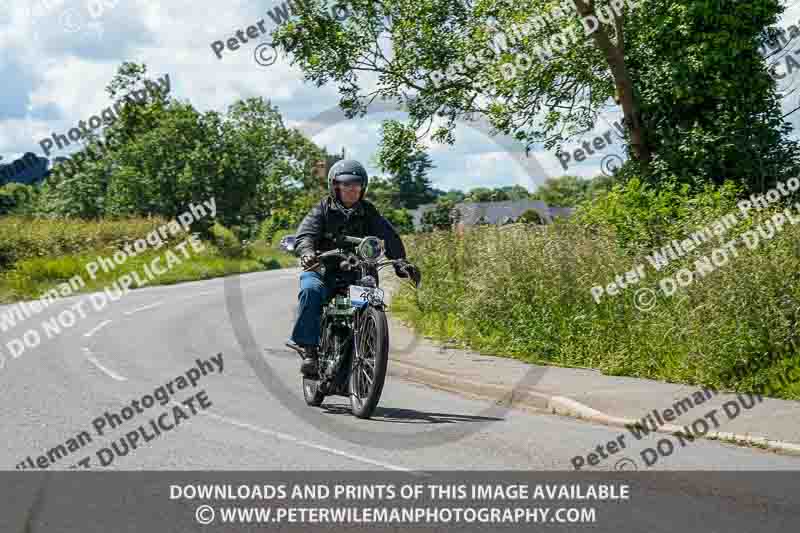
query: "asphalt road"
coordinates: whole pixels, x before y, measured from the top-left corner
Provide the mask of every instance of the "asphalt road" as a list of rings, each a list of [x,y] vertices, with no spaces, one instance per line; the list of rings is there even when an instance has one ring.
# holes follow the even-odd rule
[[[570,460],[618,437],[619,429],[551,415],[517,411],[498,411],[481,402],[389,377],[378,410],[371,421],[350,416],[346,397],[328,398],[322,408],[305,407],[300,387],[299,358],[282,345],[293,323],[298,271],[293,269],[134,291],[99,312],[89,312],[73,326],[16,358],[9,357],[6,342],[86,296],[69,298],[0,337],[6,359],[0,374],[2,382],[0,408],[3,468],[13,471],[30,456],[32,461],[62,443],[65,447],[84,430],[93,437],[55,460],[47,471],[65,469],[88,456],[91,469],[99,468],[98,451],[120,437],[163,412],[172,425],[173,405],[181,405],[185,416],[175,425],[132,450],[116,452],[107,468],[118,470],[197,470],[364,471],[424,476],[423,471],[567,471],[553,476],[575,476]],[[754,476],[737,484],[729,478],[711,479],[704,473],[680,481],[663,472],[654,478],[658,487],[631,512],[604,521],[617,530],[693,530],[691,524],[706,525],[692,513],[712,513],[730,525],[761,524],[760,530],[784,531],[783,524],[797,522],[796,505],[768,510],[753,503],[758,497],[768,504],[796,492],[766,481],[754,489]],[[641,471],[765,471],[798,470],[800,459],[710,441],[697,441]],[[195,395],[191,410],[187,404],[154,405],[101,437],[94,432],[95,420],[149,394],[170,381],[177,402]],[[15,492],[3,505],[15,509],[0,522],[3,530],[19,530],[29,507],[40,508],[44,483],[14,481]],[[638,450],[657,444],[654,439],[619,452],[589,470],[607,472],[641,462]],[[67,508],[68,479],[48,484],[46,510],[36,512],[64,521],[59,509]],[[180,388],[178,376],[188,376],[197,359],[209,360],[221,352],[222,371],[195,372],[196,387]],[[192,508],[162,500],[164,513],[175,513],[175,524],[191,515]],[[97,501],[104,491],[84,485],[76,494]],[[143,518],[139,514],[126,522],[130,531],[142,530]],[[242,330],[251,333],[256,345],[242,344]],[[711,486],[701,499],[695,493],[703,483]],[[243,316],[235,313],[240,293]],[[674,507],[685,509],[678,523]],[[166,514],[151,515],[163,524]],[[74,531],[87,531],[77,520]],[[357,439],[368,434],[367,445]]]
[[[197,387],[174,392],[178,402],[203,389],[212,405],[122,457],[115,457],[110,469],[162,469],[397,470],[572,470],[571,459],[618,437],[620,430],[556,416],[512,410],[499,417],[485,416],[488,404],[389,377],[378,409],[372,420],[360,420],[350,415],[346,397],[329,397],[321,409],[304,406],[298,371],[299,357],[282,346],[293,324],[297,270],[284,270],[164,287],[136,290],[99,312],[92,312],[62,333],[13,359],[6,350],[6,363],[0,374],[3,385],[0,407],[3,467],[10,470],[28,457],[35,458],[87,429],[92,434],[92,422],[107,411],[115,412],[192,368],[197,360],[223,353],[224,371],[200,378]],[[800,468],[800,458],[699,440],[660,459],[650,470],[792,470]],[[240,283],[247,328],[252,332],[272,380],[286,390],[286,396],[269,391],[246,356],[233,331],[238,319],[229,312],[236,283]],[[639,450],[657,443],[653,440],[618,452],[591,469],[610,470],[625,456],[641,464]],[[52,468],[66,468],[108,443],[93,434],[93,442],[55,462]],[[48,310],[0,337],[3,344],[54,313]],[[158,405],[124,424],[129,431],[167,408]],[[454,439],[426,439],[426,433],[467,429],[480,423],[479,431],[455,433]],[[420,446],[392,447],[392,437],[418,435]],[[376,444],[365,445],[347,436],[368,431]],[[80,297],[65,299],[62,308]]]

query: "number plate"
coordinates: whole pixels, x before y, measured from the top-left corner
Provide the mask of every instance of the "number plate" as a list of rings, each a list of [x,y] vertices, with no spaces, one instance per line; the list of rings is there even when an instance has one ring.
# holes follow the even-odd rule
[[[368,301],[374,301],[383,302],[384,298],[384,291],[379,288],[374,288],[351,285],[349,288],[349,294],[352,304],[356,306],[362,305]]]

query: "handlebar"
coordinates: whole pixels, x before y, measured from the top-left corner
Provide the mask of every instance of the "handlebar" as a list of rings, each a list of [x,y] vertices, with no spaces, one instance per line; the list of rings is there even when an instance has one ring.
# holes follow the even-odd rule
[[[358,260],[354,255],[345,253],[345,252],[339,249],[335,249],[317,255],[317,261],[303,271],[308,271],[315,270],[320,264],[320,260],[331,257],[339,257],[348,260],[354,258]],[[378,270],[396,263],[400,260],[394,260],[386,259],[375,264]]]
[[[313,264],[302,270],[307,271],[318,270],[322,260],[326,258],[338,257],[344,260],[340,264],[340,268],[347,270],[357,267],[360,261],[358,257],[352,253],[347,252],[341,249],[334,249],[322,253],[316,252],[316,257],[317,261]],[[357,246],[363,242],[365,238],[346,236],[343,235],[338,238],[338,242],[342,244],[351,244]],[[385,259],[385,260],[374,263],[374,267],[379,271],[388,266],[394,265],[401,260],[397,260]]]

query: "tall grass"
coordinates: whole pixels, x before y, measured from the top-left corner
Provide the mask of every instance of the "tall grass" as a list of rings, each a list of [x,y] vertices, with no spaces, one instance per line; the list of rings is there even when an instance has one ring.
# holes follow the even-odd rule
[[[160,255],[163,263],[166,250],[189,237],[185,232],[170,237],[170,242],[158,249],[150,249],[138,255],[131,256],[121,265],[108,272],[101,269],[93,280],[85,266],[99,257],[109,258],[121,247],[143,237],[166,222],[163,218],[89,221],[62,219],[43,219],[16,217],[0,217],[0,303],[8,303],[23,299],[33,299],[75,276],[80,276],[86,284],[82,291],[101,290],[125,274],[137,272],[142,279],[146,278],[144,267]],[[204,242],[205,251],[191,252],[188,259],[178,252],[181,263],[149,282],[160,285],[294,266],[297,259],[260,241],[247,246],[231,246],[229,230],[219,227],[212,242]]]
[[[742,224],[716,244],[709,243],[657,273],[641,253],[622,248],[614,231],[590,229],[574,221],[550,226],[485,227],[468,230],[461,238],[447,231],[407,238],[410,258],[422,268],[423,286],[418,292],[401,291],[393,308],[426,334],[460,343],[482,351],[519,358],[530,362],[598,368],[606,373],[708,385],[748,391],[800,361],[800,225],[787,225],[770,240],[751,250],[741,244],[736,247],[739,256],[667,298],[659,288],[658,281],[684,267],[697,270],[693,261],[772,214],[764,213]],[[645,264],[646,279],[614,296],[604,295],[598,305],[589,291],[594,285],[607,285],[639,264]],[[653,289],[658,298],[652,311],[641,310],[633,303],[637,289]],[[800,397],[800,383],[780,393],[786,397]],[[685,237],[697,228],[688,225],[682,229]]]
[[[88,221],[77,219],[51,219],[28,217],[5,216],[0,218],[0,269],[8,268],[17,261],[34,257],[57,256],[80,253],[89,250],[101,251],[111,250],[145,236],[151,231],[167,222],[160,218],[136,218],[117,220]]]

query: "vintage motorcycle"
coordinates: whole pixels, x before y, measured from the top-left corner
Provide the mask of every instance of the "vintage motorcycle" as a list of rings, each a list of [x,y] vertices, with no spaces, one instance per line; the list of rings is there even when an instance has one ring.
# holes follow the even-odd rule
[[[378,271],[395,264],[395,260],[381,259],[384,252],[383,243],[376,237],[359,238],[343,236],[339,240],[338,248],[317,255],[318,262],[305,270],[316,270],[324,276],[327,269],[337,269],[335,289],[323,306],[318,366],[318,375],[315,380],[303,376],[302,383],[305,401],[309,406],[320,406],[327,395],[349,396],[352,414],[360,418],[370,418],[378,404],[384,384],[388,364],[389,336],[388,325],[385,313],[384,292],[378,285]]]

